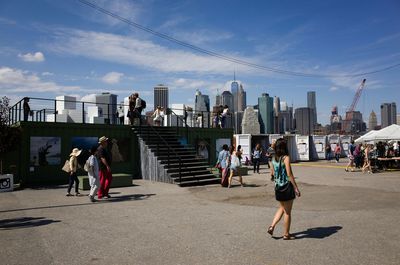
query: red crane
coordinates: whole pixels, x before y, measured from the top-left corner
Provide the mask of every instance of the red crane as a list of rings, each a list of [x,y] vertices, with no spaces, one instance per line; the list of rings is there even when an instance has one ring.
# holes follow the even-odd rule
[[[353,112],[358,102],[361,95],[363,89],[365,85],[366,79],[363,79],[355,94],[352,102],[349,108],[346,110],[345,119],[342,124],[342,133],[345,133],[347,126],[351,119],[351,118],[350,114],[348,117],[347,113],[351,114],[351,112]]]

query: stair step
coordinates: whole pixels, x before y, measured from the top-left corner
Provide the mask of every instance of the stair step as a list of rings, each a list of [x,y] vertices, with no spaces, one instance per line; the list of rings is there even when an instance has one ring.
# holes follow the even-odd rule
[[[206,168],[208,167],[205,167],[201,168],[181,168],[181,175],[190,176],[200,175],[204,174],[208,174],[211,172]],[[179,175],[179,168],[174,168],[176,169],[167,169],[168,174],[172,177],[180,176]]]
[[[188,162],[182,163],[182,167],[189,167],[200,166],[204,166],[209,167],[208,163],[204,161],[199,161],[201,162],[194,161],[196,162]],[[164,165],[164,168],[168,169],[175,168],[179,168],[179,163],[174,163],[169,165]]]
[[[175,183],[182,187],[189,186],[205,185],[214,184],[219,184],[221,183],[221,179],[217,177],[211,175],[207,178],[197,179],[191,179],[185,178],[187,179],[182,178],[182,180],[180,183],[179,179],[175,179],[174,182]]]
[[[182,164],[186,163],[195,162],[203,162],[208,163],[205,159],[196,157],[198,158],[182,158],[181,160]],[[179,166],[179,159],[172,157],[169,162],[171,163],[169,164],[178,164]],[[160,161],[161,164],[167,165],[168,161],[169,160],[165,159]]]

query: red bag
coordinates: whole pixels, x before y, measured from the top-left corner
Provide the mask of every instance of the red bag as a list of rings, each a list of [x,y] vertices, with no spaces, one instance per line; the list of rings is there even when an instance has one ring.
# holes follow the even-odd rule
[[[226,168],[222,170],[221,186],[224,187],[228,187],[229,181],[229,172],[230,172],[229,168]]]

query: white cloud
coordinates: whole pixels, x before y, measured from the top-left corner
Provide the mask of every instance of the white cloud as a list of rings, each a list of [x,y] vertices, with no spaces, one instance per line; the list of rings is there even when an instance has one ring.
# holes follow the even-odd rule
[[[338,90],[338,87],[332,86],[329,90],[331,91],[335,91]]]
[[[109,84],[116,84],[120,82],[120,79],[125,75],[122,73],[114,72],[110,72],[108,73],[102,77],[102,81]]]
[[[266,73],[264,71],[253,69],[216,58],[211,56],[195,53],[190,50],[178,49],[173,49],[159,45],[147,40],[142,40],[124,36],[99,32],[65,29],[60,29],[55,32],[56,37],[54,42],[43,44],[46,48],[56,52],[86,57],[99,60],[137,66],[145,68],[169,73],[174,72],[190,72],[201,73],[224,74],[231,74],[234,69],[243,73],[252,74]],[[235,56],[235,58],[252,62],[257,63],[257,59],[251,58],[240,58],[240,56]]]
[[[42,76],[53,76],[54,74],[55,73],[48,72],[44,72],[43,71]]]
[[[12,93],[35,92],[39,92],[67,93],[71,93],[80,90],[80,86],[65,86],[59,85],[53,82],[46,82],[40,79],[37,74],[36,74],[18,69],[15,69],[7,67],[0,67],[0,90],[4,93]]]
[[[30,62],[43,62],[45,59],[44,54],[41,52],[36,52],[34,53],[20,54],[17,56],[23,60],[23,61]]]

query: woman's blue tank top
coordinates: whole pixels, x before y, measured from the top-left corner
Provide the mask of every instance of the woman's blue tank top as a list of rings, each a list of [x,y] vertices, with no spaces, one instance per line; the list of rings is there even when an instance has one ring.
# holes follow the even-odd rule
[[[272,164],[274,168],[274,175],[275,185],[279,187],[281,187],[283,186],[289,181],[284,161],[284,157],[282,157],[282,160],[279,157],[278,161],[275,160],[275,156],[272,160]],[[281,161],[281,165],[280,172],[279,174],[279,169],[280,159]]]

